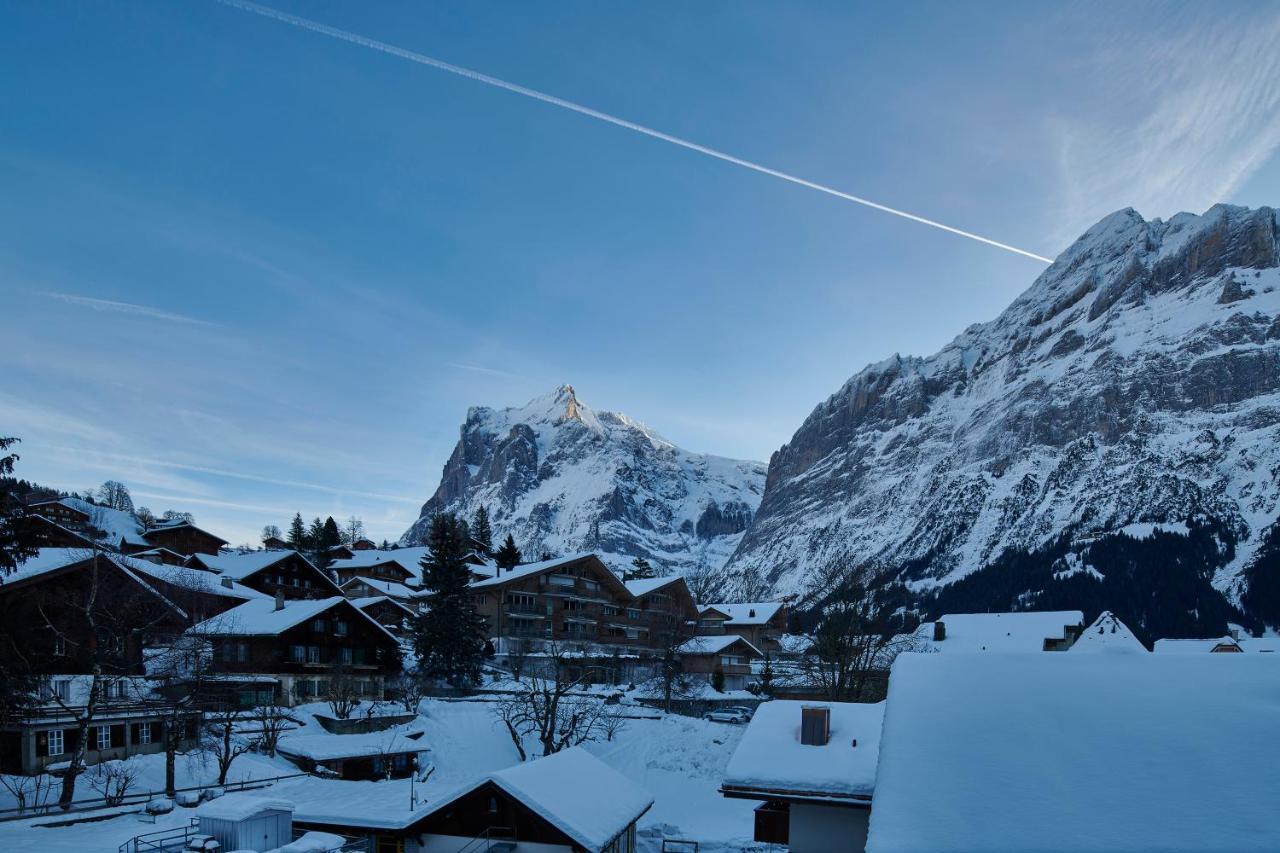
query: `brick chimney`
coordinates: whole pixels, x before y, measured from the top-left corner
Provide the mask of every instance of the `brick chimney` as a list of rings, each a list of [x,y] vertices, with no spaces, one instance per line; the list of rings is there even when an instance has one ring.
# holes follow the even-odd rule
[[[229,577],[221,577],[220,580],[222,586],[228,589],[233,589],[234,585],[233,580]]]
[[[934,641],[944,641],[946,633],[945,624],[941,621],[935,621],[934,626],[933,637]]]
[[[277,611],[283,610],[285,605],[283,593],[280,589],[275,592],[275,599],[274,610]]]
[[[801,710],[802,715],[801,726],[801,741],[802,745],[823,746],[828,743],[830,734],[830,708],[826,706],[818,706],[804,705]]]

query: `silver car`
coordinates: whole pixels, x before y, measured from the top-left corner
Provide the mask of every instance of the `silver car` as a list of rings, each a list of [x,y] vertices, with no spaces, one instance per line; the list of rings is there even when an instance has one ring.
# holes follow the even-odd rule
[[[703,715],[703,719],[710,721],[738,724],[744,724],[750,720],[749,715],[743,713],[741,708],[723,708],[709,711]]]

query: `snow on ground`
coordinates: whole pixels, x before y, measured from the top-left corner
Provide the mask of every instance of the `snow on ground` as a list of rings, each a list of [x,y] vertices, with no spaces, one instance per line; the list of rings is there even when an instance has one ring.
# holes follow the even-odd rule
[[[654,795],[655,803],[639,822],[641,851],[657,851],[663,837],[698,840],[704,853],[770,849],[752,842],[754,801],[723,799],[718,790],[726,767],[743,734],[743,727],[669,714],[655,719],[628,719],[614,740],[587,744],[586,750]],[[412,786],[419,808],[485,775],[519,763],[516,751],[490,702],[426,700],[413,727],[426,730],[427,759],[434,767],[428,779]],[[285,781],[254,793],[296,802],[298,819],[319,820],[326,816],[340,816],[355,822],[409,815],[411,781],[354,782],[310,777]],[[102,821],[52,829],[39,826],[59,817],[0,824],[0,848],[60,853],[114,849],[137,834],[186,824],[195,810],[179,808],[151,824],[133,813]],[[286,759],[246,754],[234,762],[228,779],[260,778],[298,772]],[[217,771],[211,764],[206,768],[179,759],[179,785],[212,780]],[[140,757],[146,766],[142,788],[163,788],[163,755]],[[322,704],[295,709],[303,725],[296,731],[298,736],[317,737],[322,731],[312,714],[328,710]],[[654,714],[653,710],[636,708],[636,714]]]

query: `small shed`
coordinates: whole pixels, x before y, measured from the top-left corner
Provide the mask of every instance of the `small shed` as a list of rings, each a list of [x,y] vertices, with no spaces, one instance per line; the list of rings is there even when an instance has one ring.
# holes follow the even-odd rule
[[[210,836],[219,842],[224,850],[273,850],[290,843],[293,838],[292,816],[295,806],[289,800],[244,794],[232,794],[208,802],[198,808],[196,813],[200,834]]]

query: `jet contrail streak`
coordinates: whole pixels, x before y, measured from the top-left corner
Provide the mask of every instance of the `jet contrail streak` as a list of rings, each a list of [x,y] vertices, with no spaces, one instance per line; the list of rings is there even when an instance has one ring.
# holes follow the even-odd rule
[[[242,10],[450,73],[559,107],[739,166],[871,208],[1046,263],[1053,263],[1052,259],[923,217],[891,207],[729,154],[568,100],[386,43],[244,0],[215,0],[223,5]]]

